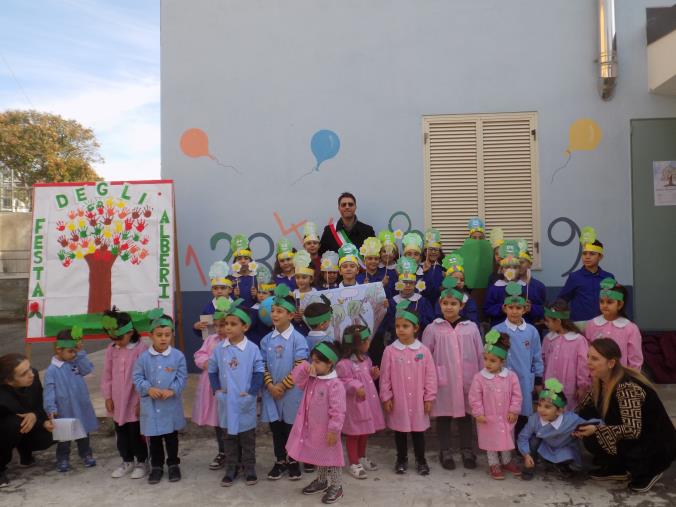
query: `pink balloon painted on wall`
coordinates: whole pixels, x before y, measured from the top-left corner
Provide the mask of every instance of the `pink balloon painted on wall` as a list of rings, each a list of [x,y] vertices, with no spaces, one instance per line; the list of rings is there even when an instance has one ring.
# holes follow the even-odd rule
[[[556,169],[552,175],[551,183],[553,183],[556,174],[567,166],[570,161],[574,151],[590,151],[596,149],[602,140],[603,135],[601,127],[591,118],[579,118],[572,123],[569,128],[569,141],[567,149],[565,151],[567,158],[566,162],[560,167]]]
[[[236,173],[241,173],[235,166],[224,164],[209,152],[209,138],[206,132],[199,128],[191,128],[184,131],[181,136],[179,144],[182,152],[188,157],[195,158],[206,157],[214,161],[219,165],[225,168],[233,169]]]

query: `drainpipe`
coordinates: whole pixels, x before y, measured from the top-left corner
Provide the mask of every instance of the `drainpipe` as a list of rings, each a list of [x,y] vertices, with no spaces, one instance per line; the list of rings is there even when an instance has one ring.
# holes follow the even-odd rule
[[[601,98],[605,101],[611,100],[615,88],[617,77],[617,52],[615,22],[615,4],[614,0],[598,0],[599,28],[599,76],[598,87]]]

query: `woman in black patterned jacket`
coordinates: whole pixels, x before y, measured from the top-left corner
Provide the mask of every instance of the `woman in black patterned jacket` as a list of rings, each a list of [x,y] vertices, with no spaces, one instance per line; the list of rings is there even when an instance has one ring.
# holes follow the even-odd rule
[[[579,428],[575,435],[583,438],[584,445],[594,456],[594,463],[600,467],[590,475],[595,480],[630,480],[629,488],[636,492],[647,492],[659,480],[676,457],[676,431],[661,401],[649,381],[637,371],[624,367],[620,363],[621,352],[617,344],[610,338],[599,338],[589,345],[588,364],[592,380],[592,389],[579,405],[577,411],[584,419],[599,418],[605,422],[600,426],[586,425]]]

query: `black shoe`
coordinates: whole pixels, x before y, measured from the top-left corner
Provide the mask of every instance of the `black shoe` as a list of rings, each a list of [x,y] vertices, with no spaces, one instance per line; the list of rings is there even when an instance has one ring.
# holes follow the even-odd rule
[[[416,463],[417,473],[422,476],[426,476],[430,474],[430,470],[429,466],[426,461],[421,461],[423,462],[418,462]]]
[[[148,483],[151,484],[156,484],[160,482],[163,476],[164,471],[162,467],[152,467],[149,475],[148,476]]]
[[[648,492],[663,475],[663,473],[661,472],[656,475],[652,477],[643,478],[636,480],[632,480],[629,484],[629,489],[634,492],[641,493]]]
[[[439,460],[443,468],[447,470],[455,470],[455,463],[453,459],[452,454],[450,450],[440,450]]]
[[[339,487],[331,485],[321,499],[324,504],[331,504],[336,502],[343,496],[343,492],[342,487]]]
[[[302,473],[301,475],[300,463],[296,461],[289,461],[288,466],[288,475],[290,480],[296,481],[301,479]]]
[[[395,464],[395,473],[398,474],[404,474],[407,472],[408,468],[408,462],[406,461],[397,461]]]
[[[235,472],[236,472],[236,467],[232,467],[227,469],[225,474],[221,481],[220,485],[224,487],[229,487],[233,485]]]
[[[522,480],[529,481],[533,479],[535,474],[535,467],[530,468],[526,467],[523,467],[522,470],[521,476]]]
[[[560,478],[565,479],[570,479],[575,476],[575,471],[570,467],[568,463],[562,463],[554,465]]]
[[[168,478],[169,482],[176,482],[181,480],[181,473],[179,465],[170,465],[168,468]]]
[[[618,481],[624,481],[628,479],[628,474],[625,469],[606,467],[602,467],[596,470],[595,470],[590,473],[590,477],[594,480],[603,481],[611,480]]]
[[[224,468],[225,464],[225,460],[226,458],[224,453],[218,453],[209,465],[209,469],[212,470],[218,470]]]
[[[250,486],[257,484],[258,480],[257,474],[255,468],[252,467],[246,471],[246,478],[245,480],[247,485]]]
[[[20,456],[19,467],[20,468],[29,468],[35,465],[36,461],[32,454],[33,453],[30,453],[23,456]]]
[[[279,462],[278,460],[268,474],[267,477],[270,480],[278,480],[287,472],[288,468],[287,464],[284,462]]]
[[[310,495],[323,492],[327,490],[329,486],[328,487],[328,482],[324,481],[323,482],[316,478],[307,486],[303,488],[302,493],[306,495]]]
[[[306,463],[304,463],[303,466],[303,472],[306,473],[314,473],[316,469],[315,465]]]
[[[1,471],[3,472],[0,472],[0,488],[4,488],[9,486],[9,480],[7,476],[5,471]]]
[[[468,469],[475,469],[477,465],[476,464],[476,457],[471,450],[464,449],[461,451],[462,455],[463,468]]]

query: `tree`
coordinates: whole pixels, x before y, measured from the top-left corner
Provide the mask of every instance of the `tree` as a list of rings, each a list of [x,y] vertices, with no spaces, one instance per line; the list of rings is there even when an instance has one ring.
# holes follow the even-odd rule
[[[92,130],[84,127],[76,121],[65,119],[58,115],[34,111],[8,110],[0,114],[0,168],[13,171],[15,180],[22,186],[30,187],[39,182],[97,181],[101,179],[91,166],[104,161],[98,152],[99,145]]]
[[[117,259],[137,266],[149,256],[148,244],[150,238],[144,234],[148,219],[152,216],[153,209],[148,206],[129,207],[126,201],[112,196],[104,200],[91,201],[83,205],[71,208],[67,213],[67,219],[57,221],[55,226],[59,234],[57,240],[62,248],[57,255],[64,268],[69,268],[74,261],[85,260],[89,270],[89,280],[88,313],[100,313],[110,308],[112,291],[112,268]]]

